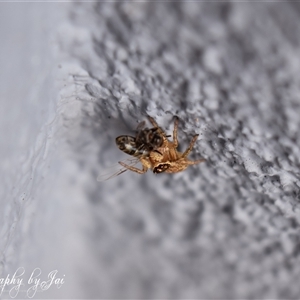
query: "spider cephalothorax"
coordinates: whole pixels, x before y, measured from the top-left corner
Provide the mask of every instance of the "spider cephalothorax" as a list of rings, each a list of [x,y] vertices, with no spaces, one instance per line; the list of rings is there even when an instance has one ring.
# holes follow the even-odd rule
[[[173,141],[169,141],[166,134],[158,125],[152,117],[148,116],[151,123],[154,127],[150,129],[146,128],[144,129],[140,128],[145,124],[139,125],[136,137],[122,136],[117,138],[116,141],[119,149],[131,155],[136,156],[143,165],[143,169],[138,169],[132,165],[128,165],[123,162],[119,162],[124,168],[141,174],[145,173],[149,169],[153,170],[154,173],[176,173],[185,170],[188,166],[197,164],[205,161],[205,159],[201,159],[194,161],[188,160],[187,157],[191,151],[197,139],[198,135],[195,135],[184,153],[177,151],[178,143],[177,135],[178,123],[178,117],[175,117],[173,136]]]

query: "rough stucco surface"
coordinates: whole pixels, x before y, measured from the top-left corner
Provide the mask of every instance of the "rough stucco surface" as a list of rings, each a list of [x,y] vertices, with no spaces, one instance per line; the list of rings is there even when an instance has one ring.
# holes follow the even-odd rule
[[[14,164],[16,174],[7,167],[8,179],[2,191],[1,248],[1,263],[3,274],[11,273],[22,265],[27,271],[39,266],[45,274],[54,269],[65,275],[65,283],[60,289],[52,288],[37,297],[78,298],[180,298],[235,299],[239,298],[282,299],[296,299],[300,297],[300,176],[299,171],[300,55],[300,6],[296,3],[163,3],[133,2],[129,3],[74,3],[68,6],[68,17],[56,24],[51,46],[57,63],[53,67],[53,89],[45,88],[55,105],[38,104],[48,112],[43,124],[37,122],[39,131],[21,164]],[[191,158],[207,158],[206,162],[174,175],[148,173],[143,175],[127,172],[111,180],[99,183],[95,178],[124,157],[115,145],[115,137],[121,134],[133,134],[136,126],[148,113],[167,131],[173,133],[172,116],[180,116],[179,139],[182,150],[196,132],[200,134],[192,153]],[[31,119],[40,120],[39,114],[32,114]],[[17,124],[22,127],[29,119]]]

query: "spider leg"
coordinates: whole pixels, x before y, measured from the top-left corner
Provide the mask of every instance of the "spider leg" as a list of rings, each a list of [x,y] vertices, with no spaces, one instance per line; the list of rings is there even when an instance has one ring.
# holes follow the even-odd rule
[[[191,151],[199,135],[197,135],[199,134],[195,135],[191,141],[189,146],[185,151],[182,156],[183,158],[184,156],[184,158],[188,156],[188,155]]]
[[[146,123],[147,122],[143,121],[139,123],[136,130],[138,131],[142,130],[145,126]]]
[[[157,128],[159,133],[163,136],[166,137],[166,135],[164,131],[162,130],[154,119],[153,117],[152,119],[152,117],[148,115],[149,116],[147,116],[149,120],[154,127],[155,128]]]
[[[119,162],[119,164],[128,169],[132,171],[140,174],[145,174],[143,173],[147,172],[148,168],[147,167],[143,165],[143,169],[142,170],[132,166],[130,166],[122,162]]]
[[[177,134],[178,126],[179,119],[178,116],[175,116],[174,121],[173,139],[173,143],[174,143],[176,149],[178,146],[178,138]]]
[[[158,124],[157,123],[154,119],[153,117],[152,119],[152,117],[148,115],[148,118],[151,123],[155,128],[159,128]]]
[[[205,159],[198,159],[200,160],[191,161],[189,160],[187,161],[188,165],[194,165],[198,164],[202,162],[205,162],[207,160]]]

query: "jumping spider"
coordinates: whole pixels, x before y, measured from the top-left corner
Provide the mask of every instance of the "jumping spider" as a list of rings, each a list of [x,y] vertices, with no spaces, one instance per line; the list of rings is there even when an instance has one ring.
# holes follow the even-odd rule
[[[191,141],[189,147],[182,153],[177,150],[178,145],[177,132],[179,120],[177,116],[175,117],[173,134],[173,141],[169,141],[166,134],[158,125],[152,117],[148,116],[149,120],[154,127],[150,129],[142,129],[144,125],[139,125],[136,137],[126,136],[120,136],[116,138],[116,143],[120,150],[128,154],[136,157],[142,164],[143,168],[138,170],[134,165],[129,165],[123,162],[118,163],[125,168],[115,175],[118,175],[128,170],[141,174],[144,174],[149,169],[153,170],[153,173],[176,173],[185,170],[188,166],[198,164],[205,161],[205,159],[201,159],[193,161],[187,159],[188,154],[190,153],[199,135],[195,135]]]

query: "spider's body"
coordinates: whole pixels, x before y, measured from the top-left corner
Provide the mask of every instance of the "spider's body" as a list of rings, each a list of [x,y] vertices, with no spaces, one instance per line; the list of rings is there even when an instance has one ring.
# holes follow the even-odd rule
[[[201,159],[194,161],[188,160],[187,157],[191,151],[198,135],[194,136],[187,150],[182,153],[177,151],[178,143],[177,135],[178,123],[178,117],[175,117],[173,136],[173,142],[169,141],[165,132],[161,129],[153,118],[148,117],[154,128],[150,129],[139,130],[135,139],[130,142],[134,142],[138,149],[144,149],[143,155],[133,155],[138,157],[143,166],[143,169],[139,169],[133,166],[129,166],[123,162],[119,162],[123,167],[140,174],[144,174],[149,169],[153,170],[153,173],[176,173],[185,170],[188,166],[197,164],[205,161],[205,159]],[[130,155],[129,151],[125,151],[128,146],[126,143],[120,144],[120,136],[116,140],[117,144],[120,149]]]

